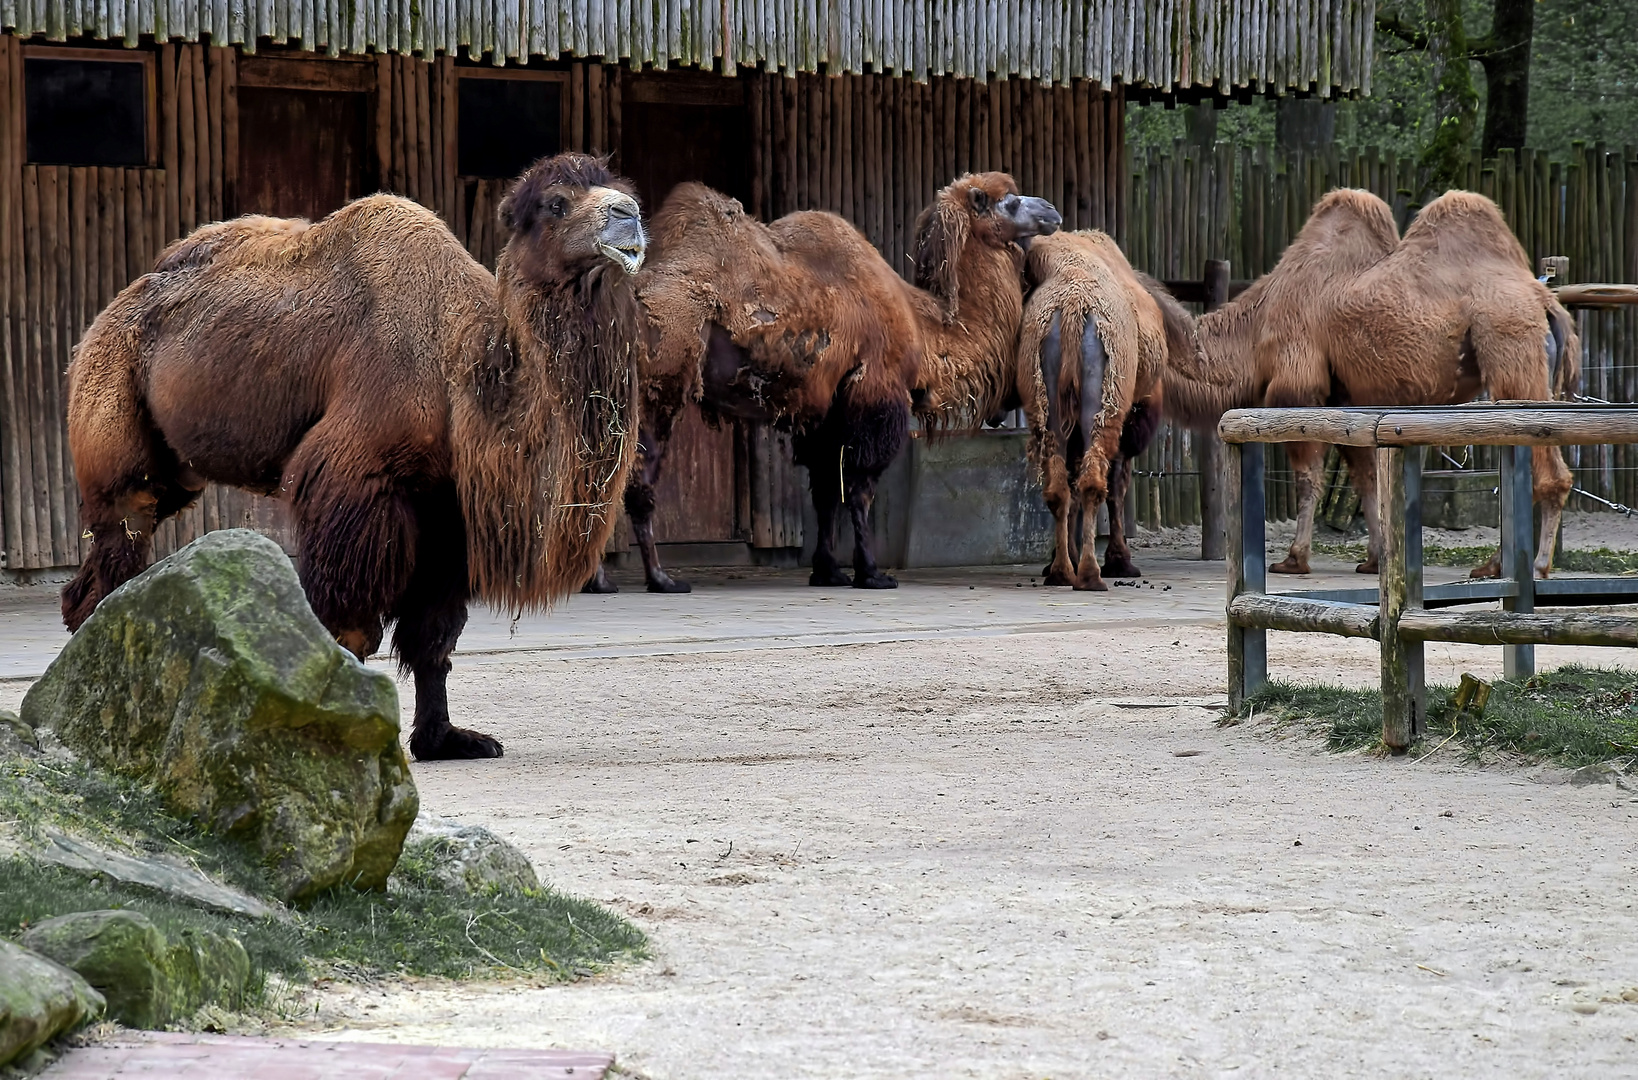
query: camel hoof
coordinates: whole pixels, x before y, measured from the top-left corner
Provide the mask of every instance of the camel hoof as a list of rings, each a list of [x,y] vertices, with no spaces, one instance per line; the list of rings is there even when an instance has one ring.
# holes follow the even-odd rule
[[[1470,572],[1470,579],[1493,579],[1501,577],[1501,564],[1499,554],[1480,566],[1473,568]]]
[[[1373,559],[1368,559],[1356,565],[1355,572],[1362,574],[1379,574],[1379,566],[1377,560]]]
[[[691,585],[683,581],[666,576],[661,578],[648,581],[646,588],[649,593],[675,594],[691,593]]]
[[[1129,561],[1120,562],[1106,562],[1102,568],[1101,572],[1104,577],[1127,579],[1125,578],[1138,578],[1142,576],[1141,571]]]
[[[862,573],[857,574],[852,582],[854,588],[882,590],[897,588],[898,583],[894,577],[878,570],[868,576]]]
[[[617,584],[600,572],[587,581],[580,591],[584,594],[615,594],[619,592],[619,588]]]
[[[410,747],[416,761],[451,760],[466,760],[503,757],[503,748],[499,741],[487,735],[451,726],[447,722],[438,729],[417,729],[412,735]]]
[[[810,575],[809,585],[817,587],[845,587],[853,585],[853,579],[839,568],[833,567],[826,569],[815,567]]]
[[[1074,591],[1096,591],[1105,592],[1109,591],[1109,587],[1107,583],[1100,578],[1094,578],[1084,581],[1076,581],[1073,585]]]
[[[1050,586],[1075,586],[1075,580],[1072,575],[1057,571],[1053,571],[1049,568],[1045,573],[1043,584]]]
[[[1268,567],[1268,571],[1272,573],[1298,575],[1306,575],[1310,573],[1310,568],[1306,562],[1301,562],[1289,557],[1281,562]]]

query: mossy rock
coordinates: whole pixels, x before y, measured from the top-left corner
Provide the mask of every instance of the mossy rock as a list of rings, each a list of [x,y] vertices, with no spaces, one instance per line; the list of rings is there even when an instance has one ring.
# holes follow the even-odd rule
[[[298,904],[339,883],[366,889],[384,888],[419,805],[401,744],[396,689],[388,675],[367,669],[337,644],[311,611],[289,558],[269,539],[243,529],[210,533],[157,564],[107,596],[29,692],[20,711],[25,724],[50,730],[93,765],[152,784],[173,812],[196,819],[212,831],[249,842],[269,869],[278,896]]]
[[[105,1005],[103,997],[75,972],[28,949],[0,939],[0,1066],[20,1059],[58,1035],[64,1034],[101,1015]]]
[[[144,914],[125,910],[106,910],[70,914],[41,922],[22,935],[22,945],[76,972],[107,1000],[107,1016],[129,1027],[154,1030],[191,1015],[206,1003],[233,1009],[240,1006],[252,968],[244,946],[231,936],[203,930],[185,930],[183,940],[172,943]]]

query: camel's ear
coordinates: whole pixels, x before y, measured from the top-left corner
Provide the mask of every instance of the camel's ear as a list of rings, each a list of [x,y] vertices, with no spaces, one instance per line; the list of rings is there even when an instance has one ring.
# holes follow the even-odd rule
[[[915,267],[915,284],[939,297],[949,314],[957,308],[959,287],[958,266],[961,251],[966,242],[969,229],[968,214],[959,206],[951,205],[952,200],[941,197],[921,214],[917,222],[914,247]]]
[[[500,203],[497,214],[500,225],[511,234],[526,232],[533,226],[536,200],[525,191],[530,186],[526,180],[514,184]]]

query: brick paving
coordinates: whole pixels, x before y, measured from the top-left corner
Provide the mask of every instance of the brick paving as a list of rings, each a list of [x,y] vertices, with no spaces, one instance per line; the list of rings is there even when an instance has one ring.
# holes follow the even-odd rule
[[[550,1050],[482,1049],[156,1032],[124,1032],[104,1042],[72,1051],[40,1075],[40,1080],[112,1080],[130,1077],[164,1077],[171,1080],[421,1080],[601,1080],[614,1062],[613,1054]]]

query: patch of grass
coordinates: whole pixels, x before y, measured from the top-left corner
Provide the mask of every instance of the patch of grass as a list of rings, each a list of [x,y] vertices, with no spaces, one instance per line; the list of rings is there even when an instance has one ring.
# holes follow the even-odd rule
[[[1554,557],[1554,570],[1593,573],[1612,576],[1638,575],[1638,552],[1619,551],[1607,548],[1558,551]],[[1423,554],[1424,566],[1473,567],[1483,564],[1495,554],[1495,546],[1425,546]],[[1347,560],[1362,561],[1367,553],[1364,543],[1340,543],[1315,540],[1312,546],[1316,552]]]
[[[344,887],[320,896],[305,909],[289,912],[286,918],[257,920],[205,911],[142,888],[14,858],[0,860],[0,935],[15,937],[28,926],[59,914],[107,908],[126,908],[146,914],[169,936],[187,929],[206,929],[238,935],[252,958],[258,992],[269,971],[296,977],[323,971],[348,975],[406,974],[462,978],[513,971],[568,980],[620,961],[647,957],[647,941],[637,926],[597,904],[546,888],[524,892],[444,893],[415,859],[402,860],[388,893],[361,893]],[[270,899],[267,877],[246,851],[169,814],[153,792],[77,763],[14,758],[0,760],[0,830],[28,843],[55,829],[113,847],[130,847],[180,856],[248,893]]]
[[[1427,745],[1411,748],[1415,754],[1449,742],[1475,758],[1488,753],[1510,753],[1572,767],[1638,755],[1638,673],[1571,666],[1535,676],[1523,683],[1496,682],[1483,716],[1457,715],[1452,706],[1453,687],[1428,687]],[[1280,722],[1302,726],[1323,734],[1330,749],[1337,751],[1378,748],[1381,744],[1381,692],[1272,681],[1245,702],[1238,716],[1267,712]]]

